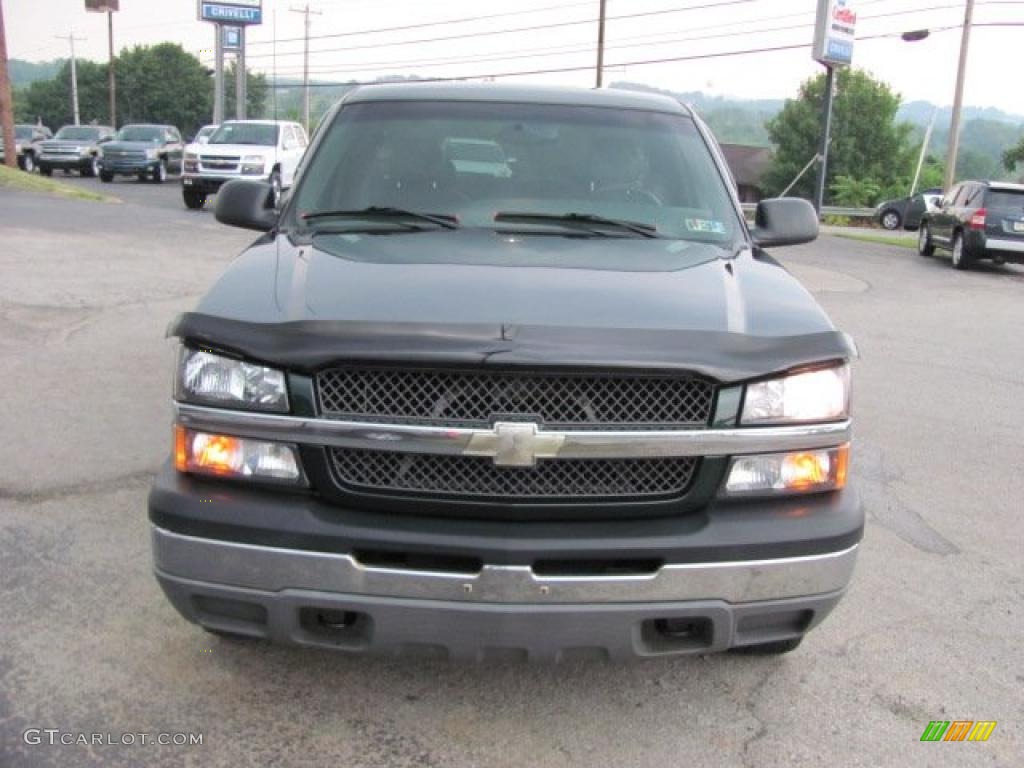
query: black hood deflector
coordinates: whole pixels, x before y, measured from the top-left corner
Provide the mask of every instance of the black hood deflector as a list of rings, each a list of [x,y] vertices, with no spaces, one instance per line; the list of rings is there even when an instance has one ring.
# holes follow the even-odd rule
[[[469,324],[372,323],[314,320],[274,323],[252,323],[198,313],[182,313],[171,323],[167,335],[195,345],[232,353],[253,361],[306,373],[352,361],[382,363],[429,364],[469,367],[490,366],[686,370],[727,384],[811,365],[854,358],[858,351],[849,336],[837,330],[792,336],[761,336],[715,331],[625,329]]]

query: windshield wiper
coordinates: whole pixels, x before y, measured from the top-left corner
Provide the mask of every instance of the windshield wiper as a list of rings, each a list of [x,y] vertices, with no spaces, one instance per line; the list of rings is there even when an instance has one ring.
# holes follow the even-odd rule
[[[459,227],[455,216],[448,214],[436,214],[419,212],[395,207],[371,206],[363,209],[319,211],[301,214],[300,218],[305,221],[328,218],[396,219],[410,219],[432,223],[441,228],[453,230]]]
[[[627,231],[646,238],[658,238],[656,227],[642,223],[605,217],[596,214],[571,212],[563,214],[535,213],[531,212],[500,212],[493,217],[496,222],[527,223],[535,222],[542,223],[563,223],[571,225],[578,224],[592,232],[596,231],[590,225]]]

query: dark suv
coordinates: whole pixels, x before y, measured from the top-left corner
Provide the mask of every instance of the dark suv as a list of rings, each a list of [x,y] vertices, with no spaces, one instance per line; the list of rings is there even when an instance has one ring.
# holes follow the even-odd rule
[[[169,125],[134,124],[123,126],[114,138],[100,149],[99,176],[103,182],[112,182],[115,175],[125,175],[136,176],[139,181],[151,180],[159,184],[166,180],[169,172],[181,173],[184,145],[178,129]]]
[[[922,255],[931,256],[937,247],[949,250],[952,255],[952,264],[957,269],[966,270],[977,260],[990,259],[998,263],[1010,262],[1024,263],[1024,185],[989,181],[965,181],[955,186],[934,210],[925,215],[919,232],[918,249]]]
[[[719,147],[696,113],[668,97],[614,90],[418,84],[359,88],[326,116],[280,211],[270,181],[231,179],[218,192],[217,219],[263,232],[169,333],[180,341],[174,392],[174,446],[148,497],[157,580],[181,615],[211,631],[345,650],[493,659],[661,656],[738,649],[775,653],[791,650],[838,604],[851,578],[863,527],[863,508],[849,478],[851,340],[835,328],[807,290],[762,248],[813,241],[818,219],[806,200],[763,200],[749,229]],[[487,168],[450,158],[454,144],[487,148]]]

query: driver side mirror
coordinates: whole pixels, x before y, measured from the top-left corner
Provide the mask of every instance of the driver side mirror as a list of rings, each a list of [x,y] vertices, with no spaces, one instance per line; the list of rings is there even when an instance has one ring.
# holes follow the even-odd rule
[[[272,205],[273,196],[271,185],[267,182],[252,180],[235,179],[228,182],[219,190],[216,201],[215,216],[219,222],[232,226],[265,232],[275,228],[279,215]]]
[[[201,144],[207,144],[209,141],[209,136],[207,135],[203,135],[205,136],[201,136],[196,139],[196,143]]]
[[[807,243],[816,239],[819,232],[818,214],[808,201],[798,198],[776,198],[761,201],[757,206],[755,217],[755,225],[751,230],[751,235],[755,245],[762,248],[777,247]]]

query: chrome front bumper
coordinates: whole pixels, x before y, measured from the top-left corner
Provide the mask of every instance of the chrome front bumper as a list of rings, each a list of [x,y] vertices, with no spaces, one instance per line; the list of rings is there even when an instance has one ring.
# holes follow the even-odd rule
[[[350,555],[260,546],[182,535],[154,526],[151,533],[156,571],[190,579],[272,592],[296,589],[379,596],[471,602],[526,603],[595,603],[718,599],[733,603],[806,596],[844,589],[852,577],[858,545],[839,552],[799,557],[751,561],[667,564],[650,574],[606,576],[540,576],[530,566],[484,564],[478,573],[465,573],[390,569],[363,565]]]

